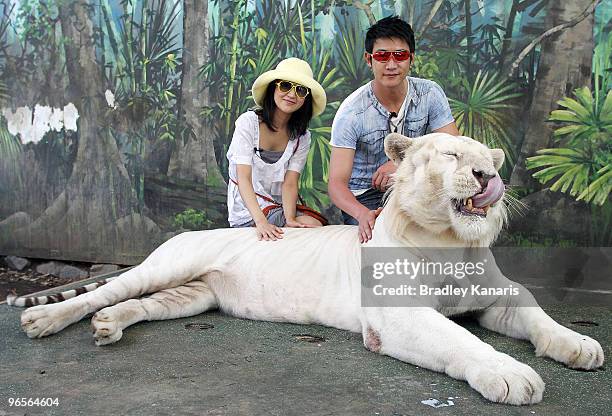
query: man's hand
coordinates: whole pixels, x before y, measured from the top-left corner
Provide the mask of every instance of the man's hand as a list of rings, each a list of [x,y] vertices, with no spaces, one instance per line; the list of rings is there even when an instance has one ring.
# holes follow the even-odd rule
[[[388,161],[377,169],[372,178],[372,187],[382,192],[384,192],[388,189],[392,182],[391,174],[395,173],[397,167],[392,161]]]
[[[275,241],[278,239],[282,239],[283,230],[281,228],[269,223],[266,219],[255,223],[257,235],[259,240],[263,240],[268,241],[270,240]]]
[[[364,243],[368,241],[372,238],[372,233],[375,223],[377,217],[380,213],[382,211],[382,207],[380,207],[375,210],[367,210],[367,207],[357,218],[359,224],[358,228],[358,232],[360,240],[360,243]]]

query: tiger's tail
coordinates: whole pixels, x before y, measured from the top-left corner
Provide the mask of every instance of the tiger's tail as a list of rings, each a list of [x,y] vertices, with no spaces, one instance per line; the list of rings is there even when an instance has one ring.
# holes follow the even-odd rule
[[[54,294],[38,296],[17,296],[15,292],[7,296],[6,300],[8,305],[18,307],[29,307],[31,306],[48,304],[60,302],[94,290],[113,280],[120,276],[115,276],[101,280],[73,289]]]

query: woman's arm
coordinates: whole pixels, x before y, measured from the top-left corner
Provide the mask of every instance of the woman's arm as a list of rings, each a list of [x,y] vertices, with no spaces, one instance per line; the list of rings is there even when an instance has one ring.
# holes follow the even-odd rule
[[[283,210],[286,220],[287,227],[304,227],[304,225],[297,222],[296,219],[296,207],[298,196],[298,185],[300,173],[292,170],[287,170],[284,179],[282,187],[282,198]]]
[[[238,178],[238,190],[255,224],[257,231],[258,239],[270,240],[274,241],[282,237],[283,230],[269,223],[263,213],[259,205],[252,183],[252,167],[249,165],[236,164],[236,170]]]

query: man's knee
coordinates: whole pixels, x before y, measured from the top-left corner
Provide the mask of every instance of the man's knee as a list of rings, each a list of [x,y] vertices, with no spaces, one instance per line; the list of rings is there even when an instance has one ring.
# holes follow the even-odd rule
[[[346,212],[342,211],[342,215],[343,223],[346,225],[359,225],[358,220],[348,214]]]

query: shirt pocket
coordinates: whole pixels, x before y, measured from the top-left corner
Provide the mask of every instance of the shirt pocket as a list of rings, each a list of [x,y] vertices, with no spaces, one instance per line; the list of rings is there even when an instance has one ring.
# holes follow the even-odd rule
[[[425,114],[421,116],[406,117],[404,129],[405,135],[412,138],[422,136],[426,134],[428,118]]]
[[[385,158],[384,149],[384,139],[388,133],[388,130],[383,130],[380,129],[371,131],[363,135],[357,143],[356,152],[356,162],[361,165],[362,169],[380,164],[380,161]]]

